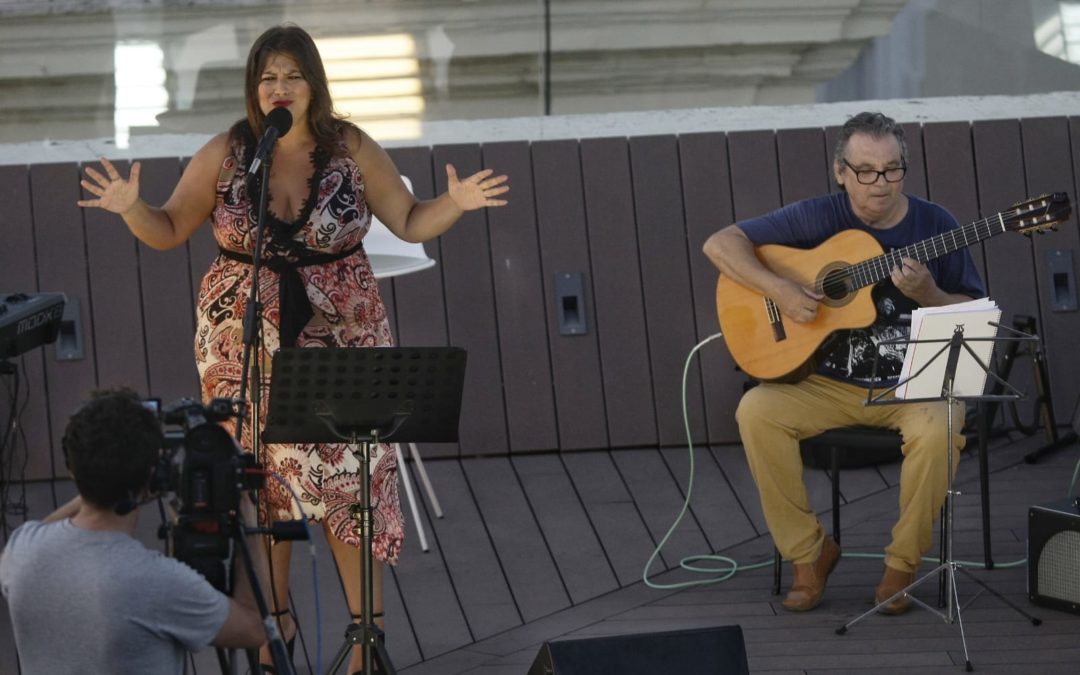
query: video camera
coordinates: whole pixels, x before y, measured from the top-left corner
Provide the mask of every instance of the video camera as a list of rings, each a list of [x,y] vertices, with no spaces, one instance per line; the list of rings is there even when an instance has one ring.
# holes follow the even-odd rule
[[[165,429],[166,442],[151,477],[150,488],[154,494],[174,494],[175,518],[160,529],[159,536],[167,541],[168,554],[197,570],[217,589],[227,593],[225,560],[231,555],[231,539],[238,531],[236,518],[245,491],[263,488],[266,474],[251,454],[243,452],[235,440],[219,423],[237,415],[233,400],[218,398],[206,405],[191,399],[182,399],[166,407],[160,417],[164,425],[179,428],[173,430]]]

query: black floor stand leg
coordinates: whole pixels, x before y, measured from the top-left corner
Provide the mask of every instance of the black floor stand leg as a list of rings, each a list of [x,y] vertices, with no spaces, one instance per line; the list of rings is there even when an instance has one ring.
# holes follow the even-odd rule
[[[989,514],[989,506],[990,501],[989,488],[988,446],[990,431],[990,417],[987,410],[988,404],[981,401],[976,404],[978,408],[977,418],[978,430],[980,489],[980,496],[982,508],[982,524],[985,568],[991,570],[995,567],[992,559]]]
[[[1077,434],[1070,432],[1062,437],[1058,437],[1057,424],[1050,394],[1048,373],[1041,349],[1038,349],[1034,355],[1036,385],[1045,433],[1049,439],[1049,443],[1025,455],[1024,461],[1028,463],[1034,463],[1043,455],[1067,446],[1077,440]]]
[[[361,624],[351,624],[345,631],[345,642],[339,650],[328,672],[333,674],[347,658],[351,648],[357,645],[363,645],[364,653],[365,675],[376,673],[380,674],[396,675],[396,671],[391,663],[388,653],[385,648],[384,632],[376,626],[365,626]]]
[[[1020,355],[1032,357],[1034,381],[1036,392],[1036,408],[1040,411],[1044,430],[1048,440],[1047,444],[1025,455],[1024,460],[1028,463],[1035,463],[1041,456],[1069,445],[1078,440],[1077,433],[1069,432],[1064,436],[1059,437],[1053,405],[1050,393],[1049,376],[1044,354],[1039,343],[1023,346],[1023,353],[1019,342],[1010,342],[1003,351],[999,375],[1002,380],[1008,380],[1013,366]],[[1037,335],[1035,318],[1027,315],[1018,315],[1014,317],[1013,325],[1016,330],[1032,335]],[[996,415],[999,405],[997,401],[990,400],[980,404],[985,406],[985,417],[992,421]],[[992,396],[1001,393],[1003,386],[995,381],[989,392]],[[1017,418],[1016,425],[1028,435],[1036,429],[1034,421],[1031,428],[1024,427]],[[987,563],[991,562],[987,554]]]
[[[373,575],[373,518],[370,491],[371,455],[380,440],[377,430],[370,435],[371,440],[361,439],[354,432],[352,440],[354,451],[360,461],[362,486],[360,503],[353,511],[354,517],[359,516],[362,539],[362,559],[363,601],[361,624],[350,623],[345,632],[345,640],[327,674],[333,675],[348,656],[350,649],[361,644],[363,652],[363,675],[397,675],[385,647],[384,632],[374,624]]]

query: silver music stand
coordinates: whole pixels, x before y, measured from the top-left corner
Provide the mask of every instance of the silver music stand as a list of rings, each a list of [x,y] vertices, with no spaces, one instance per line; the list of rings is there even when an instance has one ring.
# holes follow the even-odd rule
[[[961,494],[953,489],[954,471],[953,467],[954,405],[957,401],[1002,401],[1015,400],[1025,397],[1022,393],[999,376],[975,353],[968,342],[981,342],[1038,341],[1037,337],[1003,327],[1017,334],[1012,336],[964,339],[964,325],[958,323],[949,339],[916,340],[902,339],[883,341],[880,346],[893,345],[940,344],[940,348],[915,372],[875,396],[873,386],[869,390],[866,405],[885,405],[946,400],[948,406],[947,429],[948,488],[942,513],[943,529],[940,564],[907,586],[862,614],[836,629],[837,635],[844,635],[850,627],[897,599],[906,596],[918,605],[942,618],[946,623],[959,625],[965,660],[965,670],[971,672],[973,668],[966,643],[956,582],[956,571],[961,572],[983,589],[968,602],[973,602],[983,592],[989,592],[1037,626],[1041,624],[1041,620],[1031,615],[964,568],[953,556],[954,496]],[[956,372],[961,350],[965,350],[984,373],[1009,392],[1005,394],[985,395],[957,395]],[[947,358],[940,396],[919,398],[884,399],[903,385],[918,377],[944,353]],[[908,592],[940,573],[942,578],[945,612],[928,605]],[[879,354],[875,354],[871,381],[876,380]],[[1004,326],[990,322],[996,329]]]
[[[273,355],[270,404],[263,438],[269,443],[348,443],[361,465],[361,500],[352,510],[362,534],[363,600],[361,624],[350,623],[345,632],[345,640],[327,673],[335,673],[353,645],[362,645],[364,654],[364,675],[396,673],[385,647],[382,630],[374,625],[372,552],[373,524],[370,488],[372,448],[381,442],[456,442],[467,353],[462,348],[372,347],[368,348],[295,348],[279,350]]]

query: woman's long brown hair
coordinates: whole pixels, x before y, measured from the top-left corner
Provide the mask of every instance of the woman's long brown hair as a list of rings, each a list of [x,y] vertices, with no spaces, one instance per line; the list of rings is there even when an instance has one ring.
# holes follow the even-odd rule
[[[343,125],[355,126],[343,120],[334,111],[324,66],[317,48],[311,36],[299,26],[288,24],[269,28],[255,41],[250,50],[245,69],[245,84],[246,120],[256,139],[262,137],[265,129],[265,116],[259,108],[258,90],[260,79],[270,57],[275,54],[283,54],[295,60],[301,73],[311,90],[311,99],[308,111],[309,129],[319,147],[332,156],[342,154],[341,129]],[[239,122],[230,133],[232,141],[238,140]]]

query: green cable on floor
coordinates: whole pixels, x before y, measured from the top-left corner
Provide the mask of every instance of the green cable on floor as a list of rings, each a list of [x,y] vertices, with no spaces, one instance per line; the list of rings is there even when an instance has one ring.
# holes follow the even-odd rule
[[[716,555],[702,555],[686,557],[679,562],[680,567],[692,572],[716,575],[723,575],[712,578],[666,584],[657,583],[650,580],[649,570],[662,549],[682,520],[688,510],[691,498],[695,472],[695,463],[690,426],[688,417],[686,395],[689,366],[696,352],[711,341],[723,337],[719,332],[696,344],[688,355],[684,365],[682,381],[682,405],[684,424],[689,454],[689,473],[684,502],[678,515],[647,561],[643,571],[643,580],[647,587],[664,590],[677,589],[712,584],[727,580],[741,570],[757,569],[771,565],[771,561],[747,565],[741,565],[731,557]],[[703,561],[710,561],[727,564],[727,568],[713,567],[702,567],[694,564]]]
[[[679,567],[694,573],[717,575],[710,578],[665,584],[652,581],[649,576],[649,571],[660,552],[682,520],[688,510],[691,499],[695,472],[695,462],[687,404],[687,381],[690,364],[695,354],[709,342],[722,338],[722,333],[716,333],[703,340],[693,347],[685,361],[682,379],[682,404],[683,418],[689,456],[689,472],[685,498],[679,513],[645,564],[642,579],[647,587],[663,590],[671,590],[713,584],[728,580],[740,571],[757,569],[773,565],[772,560],[743,566],[728,556],[705,554],[686,557],[679,561]],[[844,558],[884,559],[884,553],[843,553]],[[995,563],[995,567],[1007,568],[1021,566],[1027,563],[1026,558],[1005,563]],[[953,561],[959,567],[986,568],[985,562]],[[1067,494],[1071,494],[1080,472],[1079,460]],[[697,565],[701,562],[723,563],[726,567]],[[940,562],[937,558],[923,557],[923,561]]]

